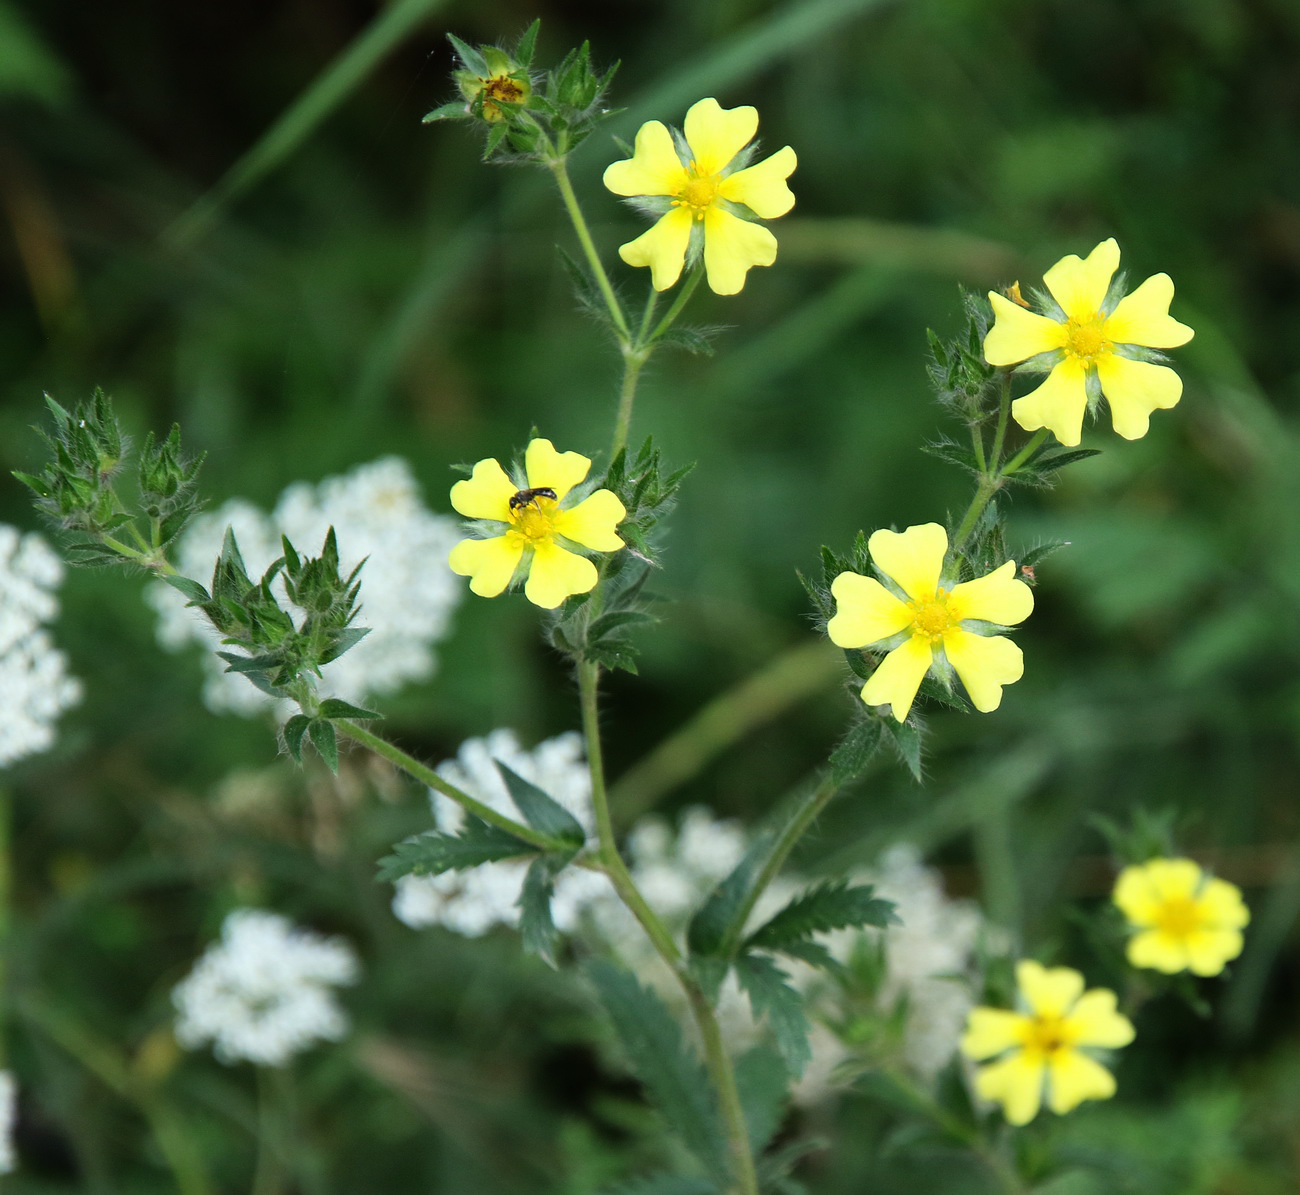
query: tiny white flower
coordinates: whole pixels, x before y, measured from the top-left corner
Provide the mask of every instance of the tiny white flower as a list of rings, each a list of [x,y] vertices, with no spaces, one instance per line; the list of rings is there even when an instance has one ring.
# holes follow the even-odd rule
[[[0,1174],[11,1173],[16,1167],[16,1157],[13,1144],[13,1134],[17,1109],[17,1086],[13,1074],[7,1070],[0,1070]]]

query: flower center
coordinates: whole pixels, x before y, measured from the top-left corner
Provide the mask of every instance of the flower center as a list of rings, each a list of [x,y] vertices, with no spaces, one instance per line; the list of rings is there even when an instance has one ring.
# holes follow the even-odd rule
[[[946,604],[947,593],[940,588],[934,598],[924,601],[909,602],[908,607],[912,612],[912,635],[932,641],[940,640],[956,623]]]
[[[1032,1018],[1026,1029],[1025,1049],[1032,1054],[1039,1054],[1049,1057],[1070,1045],[1062,1017],[1037,1016]]]
[[[718,186],[718,175],[699,177],[694,174],[695,165],[692,161],[690,179],[672,202],[674,206],[680,206],[690,208],[696,220],[702,220],[706,210],[715,203]]]
[[[528,495],[527,500],[511,506],[510,515],[516,533],[522,536],[531,545],[550,540],[554,535],[553,516],[556,506],[556,499],[534,491],[521,491],[515,499]]]
[[[486,120],[495,122],[504,118],[505,112],[495,101],[503,101],[507,103],[520,103],[526,98],[524,88],[509,75],[501,74],[482,81],[483,115]]]
[[[1201,927],[1201,919],[1196,900],[1191,897],[1170,897],[1163,901],[1156,917],[1156,928],[1174,937],[1187,937]]]
[[[1086,323],[1080,323],[1072,320],[1066,325],[1067,351],[1072,355],[1085,361],[1091,361],[1108,350],[1109,345],[1102,332],[1104,317],[1096,316]]]

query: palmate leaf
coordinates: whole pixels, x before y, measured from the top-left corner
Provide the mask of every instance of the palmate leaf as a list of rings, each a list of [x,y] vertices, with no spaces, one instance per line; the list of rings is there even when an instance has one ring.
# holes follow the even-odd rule
[[[786,982],[788,977],[769,956],[761,954],[742,954],[733,962],[736,974],[742,988],[748,996],[756,1019],[765,1017],[774,1036],[777,1048],[791,1074],[796,1077],[800,1076],[811,1057],[811,1049],[808,1039],[810,1028],[804,1009],[803,997]]]
[[[883,928],[898,921],[894,903],[874,896],[874,890],[870,885],[850,886],[846,880],[823,882],[795,897],[746,940],[746,949],[784,950],[788,945],[804,943],[818,933],[864,926]]]
[[[449,870],[460,870],[499,860],[537,854],[537,848],[488,823],[468,815],[463,828],[456,834],[432,831],[396,844],[392,854],[379,861],[377,879],[383,882],[392,882],[406,875],[436,875]]]
[[[641,985],[633,975],[602,959],[587,963],[585,970],[612,1022],[634,1073],[646,1087],[649,1098],[668,1124],[709,1173],[724,1181],[728,1174],[726,1143],[712,1090],[698,1057],[686,1046],[676,1019],[654,991]]]

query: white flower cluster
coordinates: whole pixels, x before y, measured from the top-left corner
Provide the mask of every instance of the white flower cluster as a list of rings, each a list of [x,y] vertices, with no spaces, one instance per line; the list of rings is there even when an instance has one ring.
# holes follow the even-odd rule
[[[357,982],[359,965],[352,948],[339,938],[327,938],[293,926],[284,916],[261,910],[243,909],[232,912],[225,920],[220,941],[209,947],[190,973],[172,992],[177,1013],[176,1036],[182,1046],[193,1049],[211,1042],[218,1060],[228,1064],[243,1060],[261,1065],[281,1066],[319,1040],[341,1040],[349,1025],[332,987]]]
[[[324,669],[321,693],[357,703],[433,674],[435,663],[432,647],[444,634],[452,611],[462,596],[462,585],[446,565],[448,553],[461,534],[457,520],[428,511],[406,461],[390,456],[313,485],[301,481],[285,489],[270,516],[248,502],[236,500],[195,519],[182,536],[174,562],[179,572],[207,586],[228,525],[232,527],[251,578],[257,579],[281,553],[280,535],[285,534],[302,556],[318,555],[329,527],[334,526],[344,575],[365,559],[360,577],[362,609],[358,624],[372,629],[360,643]],[[270,700],[243,677],[229,672],[213,651],[219,638],[199,612],[185,607],[185,597],[161,582],[149,587],[148,599],[159,614],[159,640],[172,651],[196,642],[206,647],[204,700],[211,710],[251,715],[267,708]]]
[[[519,816],[495,762],[500,762],[547,793],[572,813],[591,836],[594,827],[590,774],[583,756],[582,738],[573,731],[543,742],[530,752],[522,747],[514,730],[497,729],[485,737],[466,740],[456,758],[440,764],[437,770],[445,779],[496,810],[515,818]],[[496,925],[517,925],[517,904],[528,863],[508,860],[463,871],[449,871],[436,876],[407,876],[398,881],[393,904],[394,914],[413,929],[438,924],[465,936],[478,937]],[[557,876],[552,904],[552,916],[558,929],[569,933],[578,925],[584,910],[613,892],[603,874],[570,867]],[[443,831],[454,832],[464,823],[460,806],[439,793],[430,794],[436,826]]]
[[[0,1174],[10,1173],[15,1169],[16,1161],[13,1143],[13,1132],[16,1118],[17,1104],[17,1087],[13,1074],[7,1070],[0,1070]]]
[[[8,525],[0,525],[0,768],[49,747],[54,739],[54,725],[59,715],[80,698],[80,683],[67,674],[66,660],[43,625],[55,617],[58,607],[54,593],[64,574],[60,560],[37,534],[23,534]]]

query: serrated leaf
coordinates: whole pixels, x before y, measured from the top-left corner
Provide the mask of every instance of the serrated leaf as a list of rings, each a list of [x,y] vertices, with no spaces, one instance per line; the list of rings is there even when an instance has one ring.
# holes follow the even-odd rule
[[[380,881],[391,882],[406,875],[436,875],[451,870],[461,870],[500,860],[537,854],[536,847],[480,819],[467,815],[464,826],[455,834],[438,831],[432,831],[396,844],[392,853],[379,861],[377,877]]]
[[[846,974],[844,966],[835,958],[824,944],[813,940],[788,942],[780,948],[780,952],[813,967],[824,970],[833,975],[842,976]]]
[[[863,774],[880,747],[882,735],[879,719],[858,717],[831,753],[829,761],[832,778],[837,786],[844,786]]]
[[[920,783],[923,778],[923,768],[921,760],[921,734],[915,726],[907,722],[900,723],[891,715],[886,715],[881,718],[881,723],[885,728],[887,737],[895,749],[900,759],[907,767],[916,782]]]
[[[623,627],[657,621],[654,616],[645,611],[631,609],[611,611],[600,616],[592,622],[588,630],[589,641],[596,641]]]
[[[337,775],[339,759],[337,738],[333,727],[328,721],[318,718],[311,720],[307,729],[309,737],[331,772]]]
[[[771,958],[757,954],[742,954],[735,959],[734,967],[741,986],[748,996],[756,1018],[765,1017],[776,1041],[777,1048],[793,1076],[800,1076],[811,1057],[811,1047],[808,1040],[810,1028],[804,1009],[802,996],[786,982],[787,976]]]
[[[321,701],[318,712],[320,716],[329,719],[342,718],[364,720],[382,719],[382,714],[359,707],[337,698],[328,698]]]
[[[787,945],[811,938],[814,934],[867,925],[882,929],[897,920],[894,903],[874,896],[874,890],[871,885],[850,886],[846,880],[822,882],[795,897],[746,940],[746,949],[784,950]]]
[[[290,754],[296,761],[301,762],[301,750],[302,740],[308,729],[311,719],[304,714],[297,714],[290,718],[285,724],[282,731],[286,746]]]
[[[1030,472],[1045,476],[1069,465],[1101,454],[1099,449],[1064,449],[1059,451],[1046,451],[1036,455],[1018,468],[1017,473]]]
[[[860,680],[868,680],[872,674],[873,668],[861,651],[852,649],[845,649],[843,653],[845,661],[852,673]]]
[[[1070,541],[1052,541],[1035,546],[1022,554],[1018,562],[1019,569],[1031,568],[1061,549],[1070,546]]]
[[[946,440],[922,445],[922,451],[978,475],[982,471],[972,449],[966,448],[951,441]]]
[[[711,1173],[724,1180],[728,1178],[727,1148],[712,1087],[698,1058],[684,1043],[679,1025],[659,996],[651,989],[642,986],[632,974],[604,960],[592,960],[584,969],[611,1021],[635,1074],[645,1086],[651,1101],[682,1142]]]
[[[522,886],[518,902],[520,910],[519,928],[522,935],[524,950],[536,954],[552,967],[556,967],[555,949],[560,937],[551,913],[551,901],[554,891],[554,878],[563,868],[567,860],[549,855],[536,858],[529,867]]]
[[[781,1126],[789,1101],[789,1074],[781,1055],[764,1046],[758,1046],[741,1056],[735,1064],[735,1078],[744,1114],[748,1137],[754,1154],[761,1154]]]
[[[322,665],[333,661],[352,648],[370,633],[370,628],[362,627],[347,627],[336,632],[334,646],[323,653],[320,661]]]
[[[586,836],[584,828],[569,811],[541,789],[519,775],[499,760],[494,760],[513,801],[528,824],[533,828],[549,836],[572,844],[575,850],[585,844]]]

